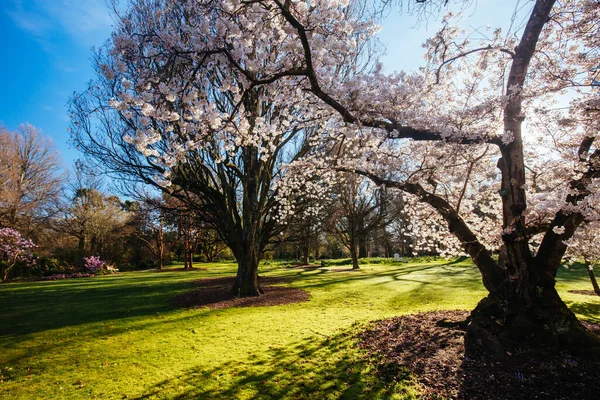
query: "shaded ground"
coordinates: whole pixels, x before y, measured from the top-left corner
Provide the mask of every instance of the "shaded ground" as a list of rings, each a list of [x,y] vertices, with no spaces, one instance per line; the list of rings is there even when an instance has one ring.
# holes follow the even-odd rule
[[[296,263],[288,266],[284,266],[284,268],[289,269],[295,269],[293,268],[299,269],[310,270],[314,269],[323,268],[323,266],[319,264],[304,264]]]
[[[597,294],[592,290],[570,290],[567,292],[571,293],[583,295],[597,296]]]
[[[566,352],[556,355],[522,352],[512,354],[502,362],[493,361],[484,354],[476,353],[465,355],[464,332],[455,322],[464,321],[469,313],[465,311],[441,311],[403,316],[377,322],[375,326],[361,334],[361,345],[369,352],[372,362],[377,363],[378,376],[387,381],[406,379],[411,373],[415,376],[425,399],[447,398],[466,399],[597,399],[600,392],[600,360]],[[600,325],[584,322],[588,328],[600,334]]]
[[[181,307],[192,308],[208,307],[212,309],[223,309],[231,307],[240,307],[273,306],[308,301],[309,297],[308,293],[302,289],[281,286],[281,284],[289,282],[289,279],[277,278],[267,278],[263,277],[259,278],[259,284],[265,292],[265,295],[254,297],[245,297],[239,298],[229,292],[234,283],[234,277],[222,277],[205,279],[194,282],[198,288],[190,292],[179,295],[172,300],[174,304]]]
[[[161,269],[156,268],[148,270],[145,271],[152,272],[156,272],[160,273],[167,272],[181,272],[200,271],[206,271],[207,269],[205,268],[193,267],[190,269],[185,269],[184,267],[176,268],[165,267]]]
[[[329,271],[336,272],[362,272],[362,270],[360,269],[352,269],[352,267],[348,267],[350,268],[333,268],[329,269]]]

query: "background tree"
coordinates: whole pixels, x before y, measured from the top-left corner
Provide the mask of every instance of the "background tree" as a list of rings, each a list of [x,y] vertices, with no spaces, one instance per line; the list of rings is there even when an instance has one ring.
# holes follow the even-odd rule
[[[201,227],[198,237],[198,248],[199,252],[204,258],[205,262],[212,262],[216,261],[227,252],[227,246],[219,236],[217,232],[213,229]]]
[[[346,174],[341,182],[336,185],[334,191],[334,200],[330,207],[330,216],[329,229],[349,250],[354,270],[359,268],[358,259],[368,257],[368,241],[370,237],[390,225],[399,216],[401,202],[394,202],[388,190],[383,187],[375,187],[368,179],[355,175]]]
[[[147,249],[151,252],[156,259],[158,270],[162,269],[164,265],[166,247],[165,228],[167,213],[166,206],[163,199],[159,197],[146,197],[143,201],[126,202],[126,208],[131,214],[128,224],[132,227],[133,235],[144,244]]]
[[[26,236],[33,238],[43,225],[58,212],[60,196],[65,176],[61,167],[61,159],[50,138],[44,136],[40,130],[29,124],[23,124],[14,132],[9,132],[6,128],[0,127],[0,225],[16,229]]]
[[[61,221],[56,221],[57,229],[66,234],[76,238],[77,242],[75,252],[69,256],[65,253],[69,262],[75,265],[81,265],[84,256],[101,256],[103,260],[111,262],[121,261],[125,243],[123,239],[126,235],[125,229],[130,216],[123,208],[121,201],[117,196],[106,194],[101,191],[101,182],[96,178],[78,169],[70,185],[69,203],[63,212],[63,217]]]
[[[596,294],[600,297],[600,287],[594,273],[594,269],[600,261],[600,248],[598,244],[600,240],[600,221],[586,221],[584,229],[579,230],[568,242],[568,249],[566,254],[571,265],[577,260],[582,260],[586,269],[593,289]]]
[[[293,245],[297,251],[293,252],[298,259],[299,257],[303,265],[309,265],[311,250],[315,259],[319,257],[320,238],[323,234],[327,224],[327,211],[329,207],[319,204],[330,199],[316,198],[300,194],[294,201],[295,205],[295,212],[287,222],[287,227],[280,238],[279,246],[286,246]]]

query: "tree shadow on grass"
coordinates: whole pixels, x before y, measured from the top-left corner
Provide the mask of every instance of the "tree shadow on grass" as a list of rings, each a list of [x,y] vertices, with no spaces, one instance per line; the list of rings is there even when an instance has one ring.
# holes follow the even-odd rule
[[[570,302],[566,301],[566,303],[571,310],[577,314],[582,315],[585,319],[596,323],[600,323],[600,304],[596,303],[588,302]]]
[[[17,338],[21,335],[69,326],[155,314],[169,310],[173,308],[168,301],[173,295],[190,289],[192,285],[191,279],[165,280],[154,273],[143,277],[116,277],[93,279],[72,279],[63,281],[41,282],[7,285],[0,288],[0,302],[2,309],[0,316],[0,336],[13,336]]]
[[[383,270],[378,270],[378,266],[372,266],[372,269],[346,270],[341,271],[334,268],[319,268],[315,273],[315,270],[288,270],[286,276],[291,277],[301,283],[296,286],[304,289],[325,287],[330,285],[367,280],[374,280],[375,285],[385,284],[395,280],[399,282],[406,281],[427,284],[442,280],[447,280],[444,285],[449,284],[454,287],[464,287],[466,282],[480,284],[481,278],[476,268],[472,265],[453,265],[457,262],[449,262],[442,264],[426,264],[422,265],[404,264],[387,268]],[[425,277],[421,276],[417,279],[406,277],[408,274],[432,274]],[[383,280],[379,278],[389,278],[389,280]],[[451,284],[454,280],[457,284]],[[350,271],[354,273],[345,273]]]
[[[159,397],[172,392],[177,393],[167,397],[177,399],[233,399],[242,398],[265,399],[321,399],[334,398],[338,399],[389,398],[392,393],[400,392],[409,385],[407,381],[403,381],[386,384],[375,376],[375,370],[364,352],[357,351],[353,333],[344,333],[327,337],[313,337],[295,345],[282,348],[271,348],[268,352],[260,354],[260,358],[250,354],[248,359],[225,363],[211,369],[191,369],[176,377],[160,382],[146,390],[139,399]]]

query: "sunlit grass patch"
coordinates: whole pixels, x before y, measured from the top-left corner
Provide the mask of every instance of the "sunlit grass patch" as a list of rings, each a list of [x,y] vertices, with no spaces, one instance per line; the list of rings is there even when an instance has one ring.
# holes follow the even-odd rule
[[[414,398],[417,392],[410,380],[387,385],[379,381],[372,366],[355,344],[354,333],[370,321],[398,315],[436,309],[472,309],[485,294],[476,268],[468,261],[435,260],[388,265],[364,260],[360,271],[350,272],[337,265],[309,269],[287,268],[288,264],[273,263],[261,267],[260,276],[291,278],[289,285],[309,291],[310,302],[268,307],[232,308],[220,310],[176,308],[170,300],[177,295],[193,289],[195,280],[235,274],[235,265],[230,263],[196,264],[203,269],[191,271],[136,272],[100,277],[47,282],[28,282],[0,285],[0,381],[0,398],[218,398],[391,398]],[[600,298],[570,294],[568,290],[590,288],[585,273],[561,271],[558,279],[560,292],[582,318],[597,319]]]

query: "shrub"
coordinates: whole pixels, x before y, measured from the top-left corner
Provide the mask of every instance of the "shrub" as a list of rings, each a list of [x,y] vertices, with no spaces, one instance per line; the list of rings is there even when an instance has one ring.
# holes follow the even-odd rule
[[[104,268],[105,265],[104,261],[101,261],[99,256],[89,256],[91,257],[84,258],[86,271],[87,270],[93,274],[97,274],[101,273]]]

